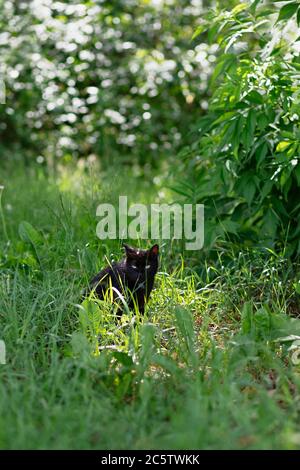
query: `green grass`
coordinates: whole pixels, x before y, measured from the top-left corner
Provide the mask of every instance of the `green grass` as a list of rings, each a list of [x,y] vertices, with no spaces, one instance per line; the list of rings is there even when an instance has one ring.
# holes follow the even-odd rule
[[[292,449],[300,447],[300,388],[299,367],[295,353],[300,335],[298,281],[297,267],[279,255],[252,251],[247,253],[219,252],[215,263],[181,252],[178,246],[165,244],[155,288],[145,316],[124,315],[120,323],[115,322],[108,304],[89,301],[79,304],[80,293],[87,281],[106,261],[121,257],[120,242],[104,242],[96,239],[96,206],[101,202],[116,202],[118,194],[128,194],[130,202],[148,202],[170,197],[149,177],[146,182],[137,175],[129,185],[125,176],[93,172],[85,175],[80,170],[60,173],[56,178],[36,172],[10,174],[3,172],[1,181],[5,186],[2,199],[5,226],[0,248],[0,339],[6,340],[7,364],[0,367],[0,447],[8,449],[116,449],[167,448],[232,449],[275,448]]]

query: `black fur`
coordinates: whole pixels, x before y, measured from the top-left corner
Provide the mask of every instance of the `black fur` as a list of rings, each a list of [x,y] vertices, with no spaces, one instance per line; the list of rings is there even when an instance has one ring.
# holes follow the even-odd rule
[[[157,244],[148,250],[142,250],[130,247],[124,243],[126,254],[124,259],[105,268],[94,277],[90,282],[90,287],[89,291],[93,290],[96,296],[100,299],[104,299],[105,294],[109,290],[111,285],[117,292],[113,288],[113,298],[118,300],[118,292],[120,292],[127,302],[129,309],[133,309],[135,304],[137,305],[140,313],[143,314],[145,305],[148,300],[153,287],[155,275],[158,268],[158,256],[159,248]],[[122,309],[119,307],[118,315],[122,315]]]

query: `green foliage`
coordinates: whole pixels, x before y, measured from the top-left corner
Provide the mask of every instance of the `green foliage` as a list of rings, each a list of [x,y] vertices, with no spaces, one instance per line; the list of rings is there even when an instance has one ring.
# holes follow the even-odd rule
[[[2,2],[0,24],[1,75],[6,87],[6,106],[0,106],[0,152],[4,156],[29,162],[38,157],[38,162],[52,167],[83,157],[93,160],[98,157],[103,164],[111,163],[114,156],[123,156],[126,163],[136,162],[158,164],[160,158],[172,155],[179,149],[193,122],[194,116],[201,115],[198,105],[199,100],[205,99],[208,76],[213,65],[207,58],[213,54],[213,47],[207,46],[198,51],[194,51],[190,42],[193,29],[197,26],[202,11],[200,3],[191,7],[189,0],[153,3],[148,1],[128,0],[109,1],[83,0],[72,3],[64,0],[60,2],[18,2],[8,1]]]
[[[20,223],[19,228],[19,233],[20,237],[23,241],[28,242],[35,246],[36,245],[40,244],[42,242],[42,238],[35,228],[29,223],[25,221],[24,221]]]
[[[185,195],[191,199],[195,193],[197,201],[206,204],[206,248],[212,247],[218,239],[229,238],[236,241],[244,241],[247,245],[258,244],[272,248],[280,246],[288,255],[300,253],[299,232],[300,207],[298,197],[300,186],[299,137],[300,96],[298,86],[300,66],[298,50],[298,32],[295,13],[300,11],[300,2],[289,3],[279,8],[276,1],[266,3],[256,1],[238,5],[230,11],[222,10],[211,10],[197,33],[198,41],[205,30],[211,39],[219,43],[219,54],[217,63],[211,79],[212,93],[208,114],[198,122],[200,136],[191,149],[186,152],[186,164],[191,170],[189,176],[191,190]],[[180,191],[181,183],[176,189]]]

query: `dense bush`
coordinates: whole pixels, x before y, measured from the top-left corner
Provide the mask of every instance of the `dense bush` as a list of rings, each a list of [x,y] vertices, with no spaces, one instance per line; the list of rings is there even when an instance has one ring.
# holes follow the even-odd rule
[[[280,2],[280,10],[277,2],[261,2],[257,0],[239,5],[231,10],[211,10],[196,32],[200,41],[203,33],[219,44],[219,57],[211,79],[213,91],[209,106],[209,112],[198,124],[199,136],[192,147],[186,149],[182,152],[185,167],[190,169],[187,180],[177,185],[176,190],[194,201],[206,203],[206,247],[212,247],[218,239],[223,240],[228,236],[233,240],[244,240],[248,246],[256,243],[273,248],[278,241],[287,254],[299,253],[300,213],[299,195],[300,187],[299,138],[300,97],[299,92],[300,65],[297,21],[300,22],[300,2]]]

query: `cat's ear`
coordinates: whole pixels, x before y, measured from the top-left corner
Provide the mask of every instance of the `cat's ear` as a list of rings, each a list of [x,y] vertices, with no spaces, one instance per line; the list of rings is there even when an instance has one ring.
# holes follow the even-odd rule
[[[149,253],[155,256],[157,256],[159,253],[159,248],[158,244],[156,244],[152,246],[149,251],[151,252]]]
[[[123,242],[123,246],[125,249],[126,255],[134,254],[135,252],[134,248],[133,248],[128,245],[124,243]]]

